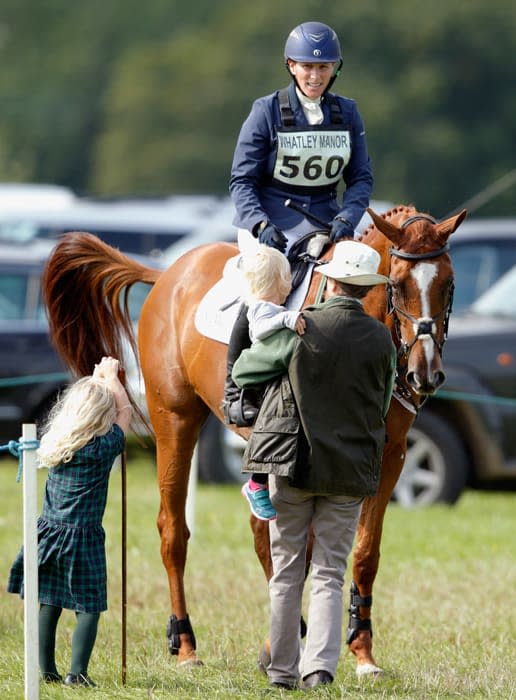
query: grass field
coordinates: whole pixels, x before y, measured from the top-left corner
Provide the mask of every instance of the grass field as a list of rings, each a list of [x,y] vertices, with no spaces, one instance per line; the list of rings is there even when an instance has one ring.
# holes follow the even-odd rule
[[[434,507],[410,512],[391,505],[385,520],[381,565],[374,593],[374,645],[377,662],[385,669],[385,676],[378,681],[356,680],[353,658],[344,647],[335,683],[312,693],[322,698],[502,698],[516,698],[516,494],[467,492],[455,507]],[[94,698],[195,698],[213,700],[226,698],[301,697],[307,693],[271,690],[256,668],[256,659],[262,638],[267,634],[268,607],[267,588],[253,550],[246,506],[237,487],[200,486],[197,491],[195,528],[189,551],[186,580],[190,614],[204,666],[188,672],[177,670],[166,646],[165,627],[170,613],[166,578],[159,555],[159,539],[155,525],[158,497],[154,468],[148,460],[132,459],[128,466],[128,669],[126,686],[121,686],[120,657],[120,541],[120,473],[113,473],[104,525],[107,533],[110,611],[101,616],[98,636],[89,671],[99,687],[93,690],[40,686],[40,698],[82,697],[88,694]],[[15,481],[17,464],[13,458],[0,460],[0,570],[3,584],[0,595],[0,699],[13,700],[23,699],[23,605],[20,598],[4,593],[8,570],[22,540],[22,486]],[[58,667],[63,674],[68,670],[73,613],[65,613],[58,629]],[[349,574],[345,586],[347,607]]]

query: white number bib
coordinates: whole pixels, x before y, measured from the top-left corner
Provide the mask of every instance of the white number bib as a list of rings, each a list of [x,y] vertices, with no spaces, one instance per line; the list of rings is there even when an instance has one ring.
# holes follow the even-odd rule
[[[274,180],[289,186],[308,188],[328,187],[338,183],[351,155],[350,131],[341,129],[325,129],[301,130],[289,129],[284,131],[277,130],[277,147],[276,160],[273,173]]]

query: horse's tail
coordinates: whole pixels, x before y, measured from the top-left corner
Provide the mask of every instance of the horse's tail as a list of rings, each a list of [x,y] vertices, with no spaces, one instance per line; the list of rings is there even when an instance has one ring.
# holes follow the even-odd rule
[[[47,262],[42,279],[43,295],[48,314],[50,335],[52,342],[65,363],[76,377],[90,375],[102,356],[112,356],[123,360],[124,339],[127,339],[137,358],[136,339],[128,305],[128,295],[132,285],[138,282],[154,284],[161,274],[160,270],[146,267],[106,244],[91,233],[66,233],[56,245]]]

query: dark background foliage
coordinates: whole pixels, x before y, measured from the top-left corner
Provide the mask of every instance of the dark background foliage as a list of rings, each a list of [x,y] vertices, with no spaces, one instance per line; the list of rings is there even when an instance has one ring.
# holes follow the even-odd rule
[[[0,181],[50,182],[67,185],[80,193],[110,196],[118,194],[226,193],[232,155],[239,129],[254,99],[289,82],[283,64],[283,46],[290,28],[303,21],[316,18],[333,26],[340,36],[345,64],[334,89],[356,99],[366,124],[375,177],[374,198],[410,203],[441,217],[515,170],[516,118],[516,63],[514,59],[516,4],[511,0],[433,0],[361,0],[360,4],[304,0],[263,0],[251,4],[233,0],[182,2],[175,0],[91,0],[77,4],[58,0],[2,0],[0,7]],[[478,210],[479,215],[515,215],[515,185],[508,187]]]

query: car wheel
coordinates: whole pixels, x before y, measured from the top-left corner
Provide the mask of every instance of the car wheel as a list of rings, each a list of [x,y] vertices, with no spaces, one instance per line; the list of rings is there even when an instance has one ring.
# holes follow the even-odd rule
[[[393,494],[394,500],[404,507],[417,507],[439,502],[454,504],[466,486],[468,473],[468,462],[466,452],[457,433],[439,416],[429,411],[422,411],[408,434],[406,460]]]
[[[209,483],[234,483],[241,482],[246,478],[241,472],[242,456],[245,443],[243,439],[225,427],[214,415],[210,414],[201,431],[197,445],[198,475],[201,481]]]

